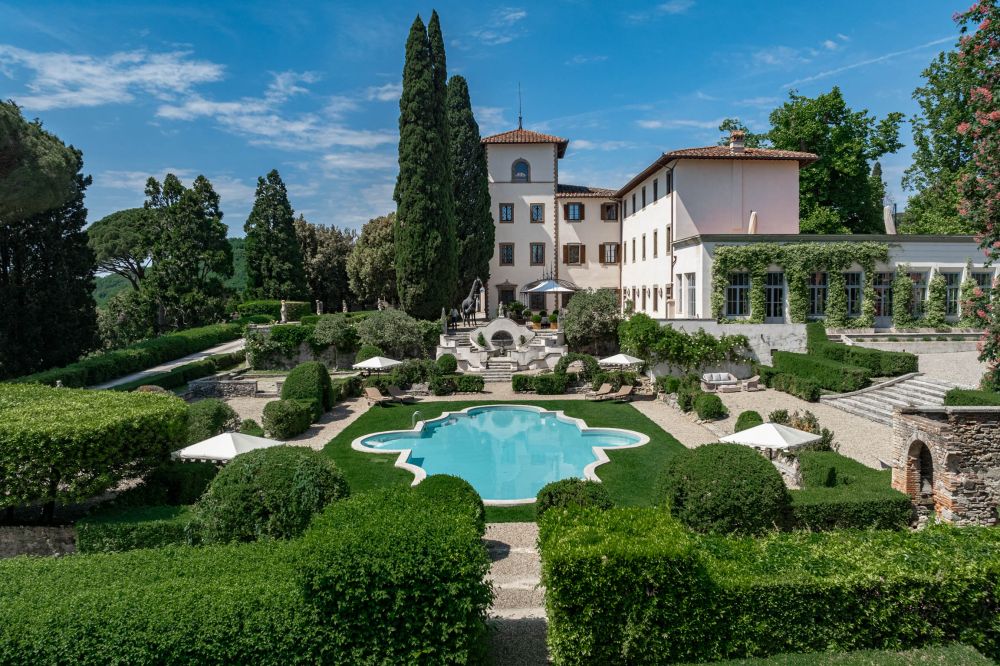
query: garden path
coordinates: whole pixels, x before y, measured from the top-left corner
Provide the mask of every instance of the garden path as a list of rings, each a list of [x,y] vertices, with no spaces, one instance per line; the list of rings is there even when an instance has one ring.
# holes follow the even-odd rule
[[[538,529],[536,523],[488,523],[484,539],[492,561],[490,572],[486,578],[492,583],[496,595],[489,613],[491,632],[491,649],[495,665],[541,666],[548,663],[546,643],[546,621],[544,603],[544,590],[540,583],[540,560],[537,548]]]
[[[369,408],[365,398],[352,398],[336,404],[333,409],[325,414],[305,432],[286,441],[287,443],[298,446],[307,446],[315,450],[320,450]],[[252,419],[260,425],[264,406],[274,400],[273,396],[267,398],[232,398],[225,400],[237,413],[241,419]]]
[[[128,375],[97,385],[88,388],[95,389],[107,389],[118,385],[172,370],[182,365],[202,360],[216,354],[223,354],[238,351],[244,348],[245,340],[241,338],[198,352]]]
[[[704,426],[694,422],[693,418],[661,400],[639,400],[631,402],[637,411],[643,414],[687,447],[692,448],[705,444],[717,441],[719,436]]]

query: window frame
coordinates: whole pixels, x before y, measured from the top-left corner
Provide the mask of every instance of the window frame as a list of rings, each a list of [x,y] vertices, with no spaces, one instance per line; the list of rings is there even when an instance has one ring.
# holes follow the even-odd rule
[[[863,307],[863,298],[864,282],[862,273],[858,271],[843,272],[846,306],[846,315],[853,318],[861,316]]]
[[[645,209],[647,205],[647,189],[644,184],[641,188],[641,193],[642,209]]]
[[[962,280],[962,272],[953,270],[949,271],[939,271],[945,277],[947,285],[946,290],[945,311],[946,317],[958,317],[960,312],[960,288]]]
[[[502,242],[498,244],[498,265],[505,267],[515,265],[515,243],[511,242]],[[510,262],[504,262],[504,252],[505,248],[509,248],[510,254]]]
[[[607,222],[618,222],[618,206],[614,203],[603,203],[601,206],[601,220]]]
[[[584,244],[580,243],[567,243],[566,246],[567,250],[566,255],[566,265],[575,266],[583,266],[581,248]],[[572,258],[572,253],[575,248],[577,257],[575,262]]]
[[[545,220],[545,203],[531,203],[529,206],[529,221],[534,224],[544,224]],[[541,212],[540,219],[535,219],[535,211],[537,207]]]
[[[641,236],[642,261],[646,261],[647,257],[647,250],[646,235],[644,232]]]
[[[881,271],[875,273],[873,281],[873,287],[875,295],[874,305],[875,305],[875,317],[892,317],[894,292],[893,287],[895,276],[895,272]]]
[[[688,316],[693,318],[697,316],[697,288],[696,273],[688,273],[686,279],[687,285],[686,283],[688,302]]]
[[[499,223],[509,224],[514,222],[514,203],[499,203],[498,219]],[[509,219],[504,219],[504,213],[505,209],[509,209]]]
[[[529,266],[545,266],[545,258],[546,252],[545,250],[546,242],[531,242],[529,245]],[[539,247],[541,248],[541,257],[540,261],[535,261],[535,249]]]
[[[750,297],[751,279],[749,271],[734,271],[728,275],[725,297],[726,316],[730,318],[745,318],[750,316]],[[738,283],[733,280],[738,275],[740,279]]]
[[[511,164],[511,183],[531,183],[531,167],[529,162],[523,158],[518,158]],[[516,175],[518,173],[517,168],[520,165],[524,165],[527,169],[525,179],[518,178]]]
[[[659,182],[658,177],[654,177],[652,182],[653,188],[653,203],[657,202],[659,198]]]
[[[576,223],[584,221],[584,212],[583,208],[584,204],[580,202],[566,202],[566,221],[572,223]],[[576,207],[577,215],[575,218],[573,215],[574,207]]]
[[[910,313],[913,318],[918,319],[923,316],[925,310],[929,284],[928,271],[910,271],[908,275],[911,281],[911,304]]]
[[[617,265],[619,256],[619,243],[615,242],[607,242],[601,244],[601,249],[600,254],[602,265]],[[612,259],[608,261],[608,255],[612,254]]]
[[[826,316],[825,312],[828,301],[829,277],[828,273],[824,271],[816,271],[808,275],[809,304],[807,317],[814,319],[822,318]],[[813,279],[817,276],[822,276],[822,282]]]
[[[654,259],[658,258],[658,230],[654,228],[652,239],[652,256]]]

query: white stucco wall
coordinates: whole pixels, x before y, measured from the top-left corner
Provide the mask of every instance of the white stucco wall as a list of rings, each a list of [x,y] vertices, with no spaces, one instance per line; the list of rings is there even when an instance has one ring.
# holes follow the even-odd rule
[[[660,169],[627,193],[622,200],[622,209],[628,212],[622,223],[623,258],[622,271],[622,284],[628,298],[632,299],[635,292],[634,307],[637,312],[643,312],[655,318],[671,316],[667,287],[672,284],[670,252],[668,241],[672,236],[672,227],[674,198],[672,194],[665,195],[666,187],[665,169]],[[658,182],[660,196],[657,201],[653,201],[653,180]],[[641,193],[644,185],[646,189],[646,207],[642,206]],[[645,287],[647,291],[645,309],[643,305],[642,291]],[[653,289],[657,290],[655,309],[652,294]],[[644,235],[646,244],[645,256],[643,256],[643,239]],[[633,210],[632,197],[635,193],[636,206]]]
[[[608,203],[615,203],[613,199],[605,199],[590,197],[576,197],[565,195],[556,197],[558,225],[558,237],[559,249],[557,247],[558,277],[569,280],[582,288],[605,288],[618,289],[620,280],[620,263],[608,264],[601,264],[600,245],[604,243],[619,243],[619,260],[621,256],[621,220],[606,221],[601,219],[601,205]],[[571,243],[579,243],[586,246],[586,265],[571,265],[562,262],[562,246]],[[584,205],[584,220],[576,222],[564,219],[563,206],[569,203],[579,203]]]

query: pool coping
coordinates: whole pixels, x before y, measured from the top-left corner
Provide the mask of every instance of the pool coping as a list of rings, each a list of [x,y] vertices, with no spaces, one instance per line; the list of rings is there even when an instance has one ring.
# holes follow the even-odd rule
[[[497,407],[534,411],[538,413],[552,413],[559,419],[577,426],[581,433],[592,431],[624,434],[638,437],[639,441],[633,444],[604,447],[600,446],[591,447],[596,459],[583,468],[584,479],[601,483],[601,479],[596,474],[596,468],[611,461],[606,452],[608,448],[617,450],[635,448],[648,444],[650,440],[649,436],[638,431],[609,427],[590,427],[583,419],[567,416],[563,410],[550,410],[536,405],[510,404],[494,404],[476,405],[454,412],[444,412],[436,418],[417,421],[412,428],[375,432],[359,436],[352,441],[351,446],[353,450],[365,453],[386,454],[398,454],[394,466],[405,470],[413,474],[415,478],[409,485],[416,486],[427,477],[426,469],[408,462],[413,449],[389,450],[381,450],[363,445],[362,440],[378,435],[420,433],[426,424],[444,420],[456,414],[463,414],[468,416],[470,411]],[[484,504],[490,506],[515,506],[535,503],[536,497],[509,500],[484,499]]]

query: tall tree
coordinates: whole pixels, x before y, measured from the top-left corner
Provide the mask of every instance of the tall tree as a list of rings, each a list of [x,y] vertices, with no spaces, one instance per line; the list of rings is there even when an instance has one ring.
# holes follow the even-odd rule
[[[75,191],[71,197],[56,207],[27,217],[0,219],[0,378],[13,377],[73,362],[96,345],[96,318],[93,297],[95,262],[83,229],[87,219],[83,193],[92,180],[80,174],[82,159],[79,151],[75,151]]]
[[[825,233],[845,231],[853,233],[877,233],[883,229],[881,196],[876,192],[870,175],[871,163],[900,149],[899,127],[904,115],[894,111],[879,121],[866,110],[853,111],[847,105],[839,89],[835,87],[828,93],[810,98],[791,92],[788,101],[770,114],[771,128],[767,135],[771,145],[777,149],[811,152],[819,155],[819,160],[800,171],[800,212],[802,231],[806,233]]]
[[[326,311],[331,312],[340,309],[342,303],[353,304],[354,299],[350,291],[347,267],[348,258],[355,244],[356,234],[353,230],[341,229],[333,226],[329,227],[308,223],[301,214],[294,224],[299,246],[302,254],[306,281],[311,301],[320,300],[325,304]]]
[[[767,134],[756,133],[751,131],[739,118],[726,118],[720,123],[719,130],[722,134],[722,138],[719,141],[719,145],[728,145],[730,141],[730,135],[733,130],[744,131],[744,145],[751,148],[764,147],[767,143]]]
[[[975,119],[968,97],[971,84],[956,51],[941,52],[922,73],[925,83],[914,91],[913,97],[920,106],[920,112],[912,117],[911,122],[915,150],[912,164],[905,172],[902,183],[904,188],[916,192],[908,201],[902,231],[906,233],[972,233],[972,229],[958,212],[959,197],[957,183],[962,174],[969,172],[972,154],[972,137],[968,134],[960,134],[956,129],[963,123],[972,123]]]
[[[494,246],[495,232],[491,211],[486,155],[478,126],[473,113],[467,82],[462,76],[452,76],[448,84],[447,112],[450,144],[450,164],[453,181],[457,236],[458,276],[455,293],[460,294],[469,288],[478,276],[485,284],[489,279],[489,265]]]
[[[272,170],[264,177],[258,178],[255,202],[244,228],[246,233],[245,247],[247,266],[247,292],[254,297],[276,299],[295,299],[304,298],[307,290],[301,250],[296,236],[293,213],[287,194],[287,190],[277,170]]]
[[[227,229],[222,220],[219,198],[208,179],[199,174],[191,188],[185,187],[174,174],[167,174],[162,184],[152,177],[147,182],[145,207],[156,212],[158,222],[151,246],[152,264],[141,287],[158,308],[158,331],[167,328],[184,328],[206,324],[223,316],[225,307],[223,279],[233,275],[232,249],[226,237]]]
[[[138,289],[143,278],[150,258],[151,245],[155,224],[155,217],[152,211],[142,208],[133,208],[115,212],[91,224],[86,231],[90,247],[94,251],[99,269],[126,278],[134,289]]]
[[[396,245],[394,240],[395,214],[391,213],[371,220],[364,225],[347,260],[347,269],[350,290],[360,303],[371,306],[379,299],[392,303],[398,303],[396,271]]]
[[[403,308],[412,315],[436,320],[442,308],[451,306],[457,271],[456,236],[453,194],[451,184],[446,116],[446,68],[443,40],[438,19],[435,12],[431,20],[430,38],[419,15],[413,23],[407,41],[400,109],[399,171],[394,195],[397,211],[394,233],[396,248],[395,262],[398,295]]]
[[[80,153],[71,146],[67,146],[55,136],[44,130],[40,121],[27,122],[16,103],[0,101],[0,222],[20,220],[58,208],[77,195],[79,186],[76,175],[80,168]]]

